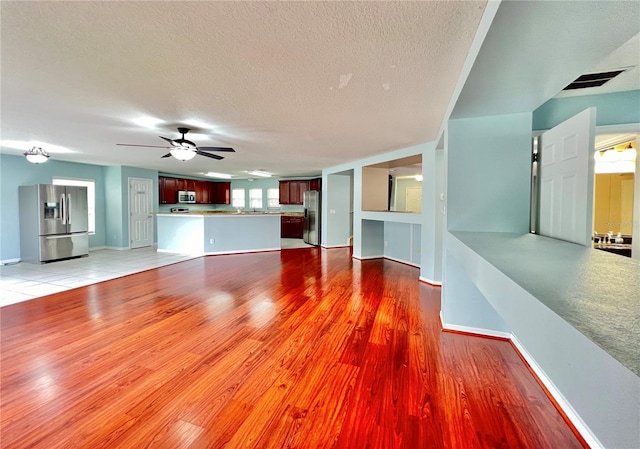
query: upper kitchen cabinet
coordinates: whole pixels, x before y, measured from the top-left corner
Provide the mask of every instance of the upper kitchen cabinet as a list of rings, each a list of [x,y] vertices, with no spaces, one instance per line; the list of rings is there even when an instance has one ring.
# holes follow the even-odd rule
[[[186,190],[195,192],[196,204],[230,204],[231,196],[231,182],[215,182],[200,180],[178,178],[159,176],[159,192],[160,204],[174,204],[178,203],[178,191]]]
[[[198,204],[211,204],[213,201],[213,197],[212,193],[214,190],[214,183],[207,181],[195,181],[195,185],[194,187],[196,202]]]
[[[322,180],[321,178],[317,178],[309,181],[309,190],[314,191],[320,191],[322,190],[321,188]]]
[[[279,191],[280,195],[279,200],[279,204],[292,205],[303,205],[303,200],[304,192],[310,190],[321,190],[321,179],[314,179],[312,180],[288,180],[280,181],[279,186]]]
[[[178,190],[181,191],[195,191],[195,185],[196,181],[192,179],[186,179],[176,178],[178,183]]]
[[[279,204],[290,204],[289,185],[289,181],[280,181],[279,184]]]
[[[165,177],[159,176],[159,192],[160,204],[177,204],[178,180],[179,179],[175,178]]]
[[[225,205],[231,204],[231,182],[215,182],[214,185],[213,199],[212,203],[217,204],[227,204]]]

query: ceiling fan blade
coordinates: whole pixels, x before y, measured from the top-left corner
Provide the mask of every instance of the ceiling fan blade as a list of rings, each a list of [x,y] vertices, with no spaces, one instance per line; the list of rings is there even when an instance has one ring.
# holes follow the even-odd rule
[[[170,148],[172,147],[163,146],[151,145],[147,145],[129,144],[115,144],[118,146],[126,146],[139,147],[158,148]]]
[[[158,136],[162,139],[163,139],[171,144],[171,146],[177,146],[177,144],[171,139],[170,139],[162,136]]]
[[[218,160],[224,159],[224,157],[214,154],[212,154],[196,150],[196,152],[199,156],[200,155]]]
[[[198,150],[205,151],[211,151],[230,152],[234,152],[236,151],[232,148],[228,147],[203,147],[197,146]]]
[[[170,154],[172,153],[168,153],[165,155],[161,156],[161,158],[165,158],[173,156]]]

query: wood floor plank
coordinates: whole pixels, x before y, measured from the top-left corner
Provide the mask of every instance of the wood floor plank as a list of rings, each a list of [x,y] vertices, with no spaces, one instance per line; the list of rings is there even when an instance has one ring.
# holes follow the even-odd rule
[[[581,444],[508,342],[442,332],[439,319],[440,289],[418,282],[417,268],[386,260],[356,261],[347,249],[312,248],[265,253],[204,257],[0,308],[0,447],[8,449],[43,448],[182,448],[186,449],[237,448],[465,448],[580,448]]]

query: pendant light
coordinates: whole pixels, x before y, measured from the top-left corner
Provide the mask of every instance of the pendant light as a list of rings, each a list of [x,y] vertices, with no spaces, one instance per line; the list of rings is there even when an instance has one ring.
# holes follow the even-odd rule
[[[46,153],[47,152],[40,147],[33,146],[31,149],[24,153],[25,156],[28,161],[35,164],[38,164],[46,162],[50,156]]]

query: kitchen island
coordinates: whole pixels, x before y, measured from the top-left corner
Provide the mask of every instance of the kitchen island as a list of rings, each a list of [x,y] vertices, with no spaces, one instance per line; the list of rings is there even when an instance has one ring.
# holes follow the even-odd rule
[[[157,218],[158,242],[158,251],[194,255],[215,255],[280,250],[280,227],[281,215],[266,213],[158,213]]]

